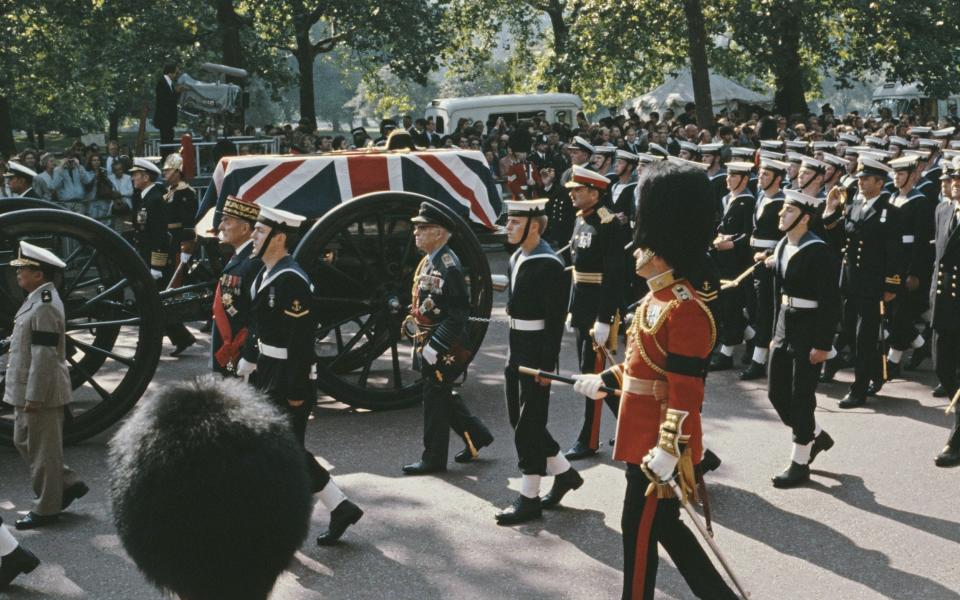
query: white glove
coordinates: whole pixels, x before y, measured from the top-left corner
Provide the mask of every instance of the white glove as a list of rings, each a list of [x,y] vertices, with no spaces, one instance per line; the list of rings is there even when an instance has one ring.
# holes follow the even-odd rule
[[[162,272],[156,269],[151,268],[150,271],[151,276],[156,280],[158,280],[162,278]]]
[[[567,332],[572,333],[575,331],[573,326],[572,323],[572,314],[568,312],[567,318],[566,316],[565,327]]]
[[[430,346],[431,345],[427,345],[422,348],[421,353],[422,358],[427,364],[432,365],[436,363],[437,359],[437,351]]]
[[[576,381],[573,385],[573,390],[591,399],[598,400],[603,398],[608,394],[600,389],[603,384],[603,380],[599,374],[582,374],[575,376]]]
[[[611,328],[609,324],[603,323],[598,321],[594,323],[593,334],[595,342],[599,345],[604,345],[608,340]]]
[[[658,446],[652,449],[645,457],[643,463],[661,482],[667,481],[672,477],[678,461],[679,457],[673,455]]]
[[[236,375],[243,378],[246,380],[257,368],[257,364],[250,362],[245,359],[241,358],[237,365],[236,370]]]
[[[181,252],[180,255],[180,263],[183,264],[187,264],[190,260],[192,256],[190,253]]]

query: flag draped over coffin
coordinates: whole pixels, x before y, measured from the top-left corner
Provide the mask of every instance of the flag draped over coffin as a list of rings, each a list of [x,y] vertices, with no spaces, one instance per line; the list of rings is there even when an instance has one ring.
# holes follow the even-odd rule
[[[203,215],[212,205],[217,207],[216,223],[225,200],[230,194],[264,206],[276,207],[312,218],[318,218],[341,203],[364,194],[381,191],[405,191],[419,193],[444,203],[464,219],[492,229],[502,208],[499,193],[484,156],[478,151],[446,150],[397,153],[369,152],[317,155],[294,155],[286,156],[252,155],[222,158],[217,166],[198,213]]]

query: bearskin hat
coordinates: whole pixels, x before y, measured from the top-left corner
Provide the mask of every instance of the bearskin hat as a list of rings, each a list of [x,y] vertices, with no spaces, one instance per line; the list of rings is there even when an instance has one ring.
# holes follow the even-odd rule
[[[285,418],[260,394],[240,380],[227,380],[211,375],[169,387],[143,401],[111,441],[109,453],[113,520],[124,548],[148,580],[162,589],[192,600],[234,599],[264,600],[305,538],[312,509],[310,486],[302,450]]]
[[[530,153],[533,140],[526,125],[518,124],[510,134],[509,143],[509,148],[514,152]]]
[[[704,171],[700,169],[667,161],[651,163],[644,171],[639,182],[639,204],[633,243],[634,247],[649,249],[669,263],[674,269],[678,276],[686,276],[701,269],[708,248],[714,236],[714,208],[710,183]]]

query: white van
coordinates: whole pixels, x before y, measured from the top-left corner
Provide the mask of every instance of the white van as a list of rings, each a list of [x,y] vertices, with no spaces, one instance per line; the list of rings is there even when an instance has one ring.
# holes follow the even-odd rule
[[[436,99],[432,101],[425,111],[425,117],[434,119],[437,133],[448,135],[454,131],[460,119],[465,118],[473,122],[481,120],[485,125],[502,117],[509,123],[524,119],[531,119],[539,113],[544,111],[546,120],[551,123],[560,122],[572,126],[575,122],[576,113],[582,109],[583,103],[578,95],[565,93],[542,93],[524,95],[518,94]]]
[[[934,118],[938,119],[956,115],[960,104],[960,94],[952,94],[946,99],[931,98],[927,93],[921,90],[918,83],[902,84],[888,81],[874,91],[869,114],[873,116],[878,116],[881,108],[889,108],[893,117],[899,117],[902,113],[913,112],[922,112]]]

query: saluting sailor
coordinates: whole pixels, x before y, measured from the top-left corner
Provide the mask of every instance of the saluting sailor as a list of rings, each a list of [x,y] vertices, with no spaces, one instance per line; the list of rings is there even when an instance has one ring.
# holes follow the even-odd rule
[[[518,367],[525,366],[546,371],[556,371],[563,333],[569,278],[565,272],[563,263],[541,236],[547,225],[544,200],[507,201],[507,241],[520,247],[510,258],[508,272],[509,353],[504,373],[506,401],[509,421],[515,432],[514,439],[519,461],[518,466],[522,474],[520,495],[512,505],[495,516],[499,525],[511,525],[537,518],[541,515],[541,509],[556,506],[567,492],[580,487],[584,481],[561,454],[559,445],[547,430],[550,389],[550,381],[518,373]],[[555,480],[550,493],[541,500],[539,493],[542,477],[554,474]]]
[[[313,287],[308,275],[288,252],[297,245],[299,230],[306,217],[283,210],[262,206],[252,236],[252,255],[261,260],[264,266],[250,283],[250,325],[253,335],[248,336],[243,353],[248,365],[238,366],[238,371],[248,374],[250,383],[263,392],[290,419],[294,434],[303,447],[303,454],[312,489],[331,513],[329,529],[317,538],[318,545],[330,545],[336,542],[349,526],[357,522],[363,514],[362,510],[348,499],[333,481],[329,473],[305,447],[305,432],[310,415],[316,403],[316,383],[314,341],[317,319],[313,304]]]
[[[825,200],[787,189],[780,213],[778,227],[786,235],[777,244],[766,264],[774,276],[778,309],[770,359],[768,397],[784,424],[792,429],[793,447],[790,464],[786,470],[773,478],[773,486],[780,488],[793,487],[809,480],[809,465],[819,452],[830,449],[835,442],[815,421],[816,394],[820,365],[828,356],[841,312],[841,302],[838,279],[830,275],[839,271],[836,255],[825,242],[810,230]]]

